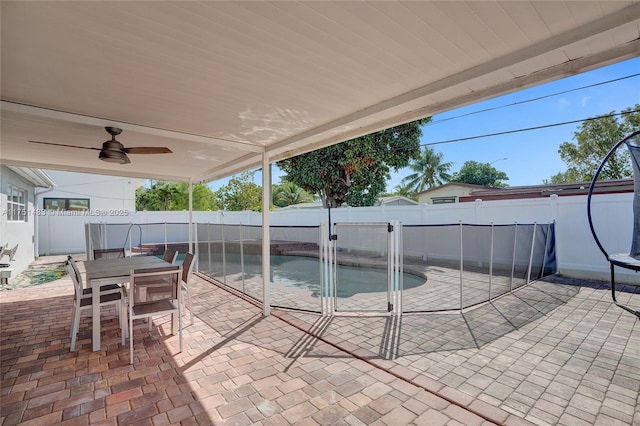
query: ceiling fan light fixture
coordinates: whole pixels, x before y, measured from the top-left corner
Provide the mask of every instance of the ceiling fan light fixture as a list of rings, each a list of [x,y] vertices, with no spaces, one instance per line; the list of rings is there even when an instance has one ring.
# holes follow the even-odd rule
[[[99,159],[103,161],[115,163],[124,164],[130,163],[130,160],[124,152],[117,150],[105,150],[101,150],[99,155]]]

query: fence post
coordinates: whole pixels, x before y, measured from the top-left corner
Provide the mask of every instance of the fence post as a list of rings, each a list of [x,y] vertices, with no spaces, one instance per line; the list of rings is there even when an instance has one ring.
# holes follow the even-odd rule
[[[513,289],[513,280],[514,276],[515,262],[517,246],[517,236],[518,226],[517,222],[515,222],[514,231],[514,241],[513,245],[512,262],[511,274],[509,291],[511,292]]]
[[[196,222],[191,225],[193,226],[194,242],[193,253],[195,257],[196,261],[195,270],[199,272],[199,249],[198,228],[198,223]]]
[[[460,309],[462,312],[463,306],[463,283],[464,279],[463,266],[464,262],[463,261],[463,225],[461,220],[459,223],[459,232],[460,254],[460,261],[459,265],[460,269]]]
[[[210,222],[207,222],[207,241],[208,261],[208,273],[212,275],[212,267],[211,262],[212,264],[211,253],[211,243],[210,230],[211,226]]]
[[[489,300],[492,300],[492,283],[493,267],[494,245],[494,224],[495,223],[491,222],[491,226],[490,247],[490,255],[489,276]]]
[[[164,247],[165,251],[167,250],[168,232],[167,227],[167,223],[165,220],[164,225]]]
[[[242,222],[240,222],[239,225],[239,233],[240,257],[241,265],[242,287],[242,293],[246,295],[245,286],[245,279],[244,258],[243,241]]]
[[[537,227],[537,222],[534,222],[534,226],[532,236],[531,248],[528,267],[527,278],[526,283],[529,284],[530,282],[531,271],[532,265],[533,257],[535,246],[535,239]]]

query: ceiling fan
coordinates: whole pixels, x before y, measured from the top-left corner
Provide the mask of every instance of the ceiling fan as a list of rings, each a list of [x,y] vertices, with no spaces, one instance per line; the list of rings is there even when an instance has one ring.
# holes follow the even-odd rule
[[[99,158],[104,161],[122,164],[127,164],[131,162],[126,154],[158,154],[173,153],[168,147],[139,147],[125,148],[120,142],[116,140],[116,136],[122,133],[122,129],[114,127],[105,127],[105,129],[111,136],[111,140],[105,141],[101,148],[87,147],[37,141],[30,141],[28,142],[66,147],[96,150],[100,151]]]

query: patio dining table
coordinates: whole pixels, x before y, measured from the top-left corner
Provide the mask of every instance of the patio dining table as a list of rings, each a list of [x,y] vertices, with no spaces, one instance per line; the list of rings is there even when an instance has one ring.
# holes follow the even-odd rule
[[[100,285],[128,282],[131,270],[138,270],[148,268],[154,268],[173,265],[154,256],[131,256],[133,257],[93,260],[84,261],[87,287],[92,287],[92,337],[93,351],[100,351],[101,346],[100,301]]]

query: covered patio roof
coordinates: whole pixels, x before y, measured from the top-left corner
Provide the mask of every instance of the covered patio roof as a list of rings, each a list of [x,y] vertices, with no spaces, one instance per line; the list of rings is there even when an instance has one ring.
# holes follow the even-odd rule
[[[0,160],[9,165],[178,181],[205,182],[405,122],[638,56],[640,52],[640,3],[635,1],[411,2],[33,2],[5,1],[1,2],[1,129]],[[122,165],[100,161],[96,151],[29,143],[39,141],[96,148],[110,138],[103,127],[114,126],[125,130],[117,139],[127,147],[167,146],[174,154],[158,155],[131,155],[131,164]]]

